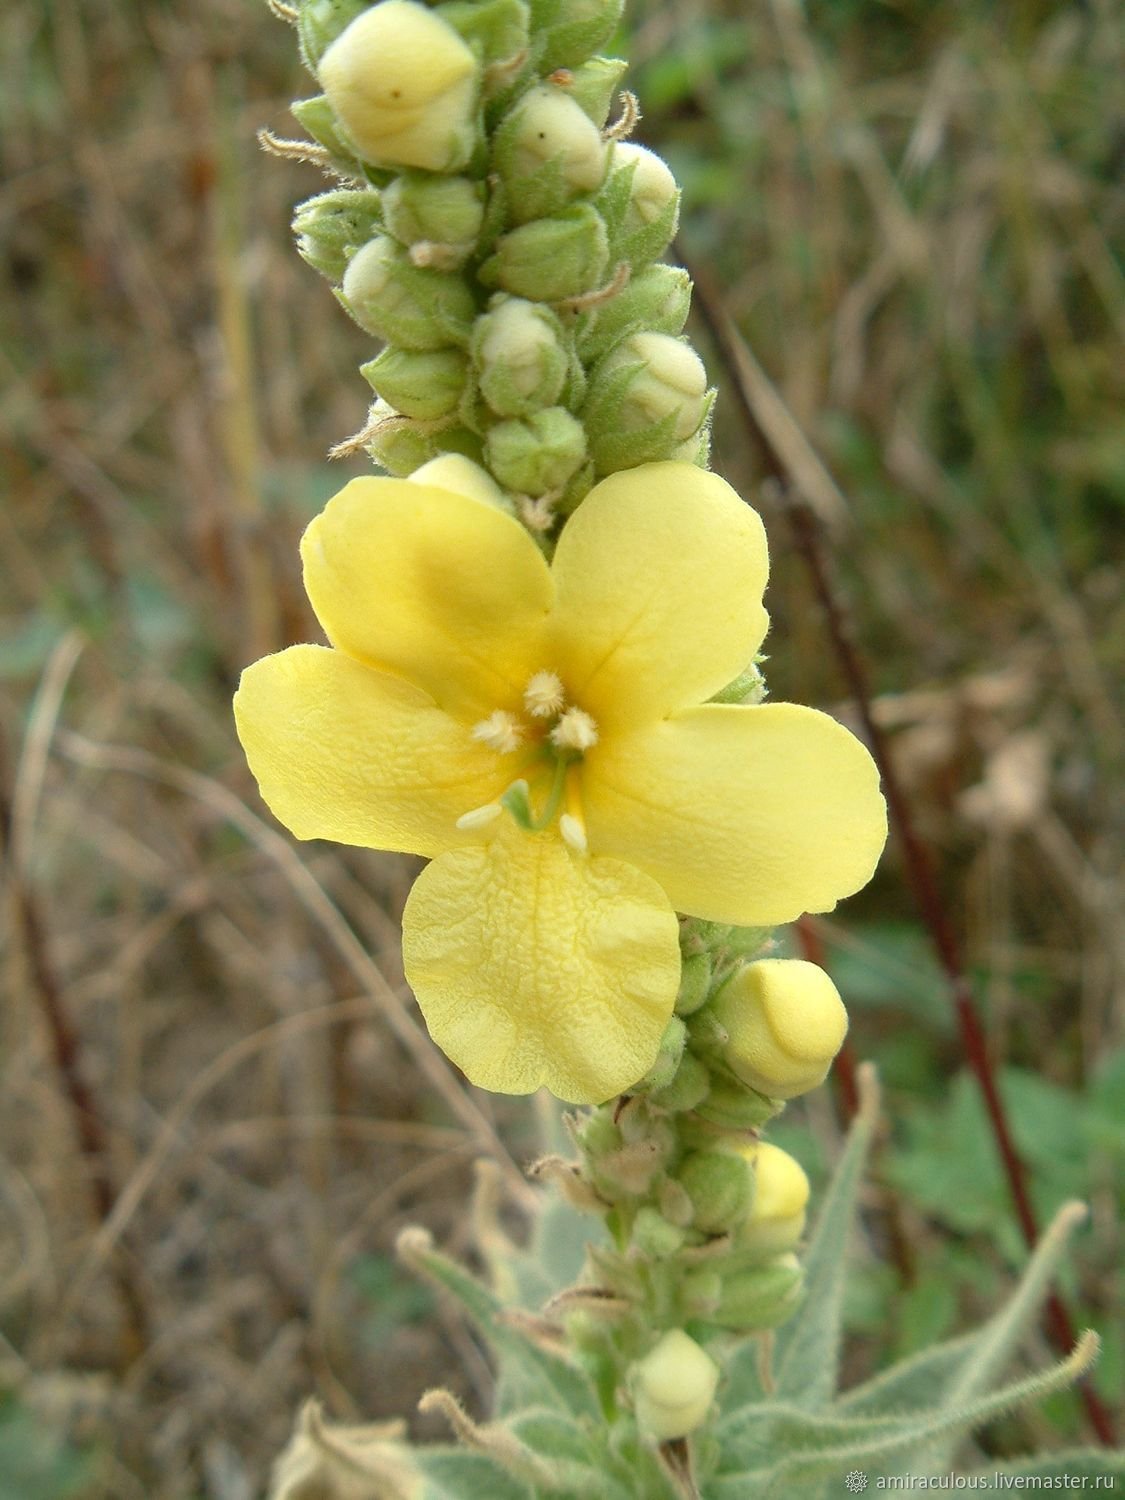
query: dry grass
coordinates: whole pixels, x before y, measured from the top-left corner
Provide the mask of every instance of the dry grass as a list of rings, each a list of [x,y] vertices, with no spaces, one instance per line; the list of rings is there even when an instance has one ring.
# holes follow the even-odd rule
[[[5,249],[0,415],[8,503],[0,511],[0,700],[11,813],[0,1104],[0,1381],[51,1423],[102,1444],[94,1497],[238,1500],[257,1493],[299,1398],[315,1386],[345,1417],[407,1411],[434,1371],[479,1399],[488,1376],[463,1330],[439,1311],[417,1318],[394,1285],[377,1321],[355,1274],[419,1216],[455,1249],[466,1247],[467,1162],[484,1150],[516,1163],[535,1151],[529,1109],[469,1091],[424,1042],[400,976],[396,920],[412,874],[406,861],[320,846],[295,850],[259,805],[233,738],[228,698],[243,663],[314,630],[299,589],[294,545],[305,520],[350,470],[319,457],[363,420],[366,390],[353,367],[371,351],[287,244],[289,205],[317,187],[309,171],[256,157],[253,134],[304,88],[288,32],[248,0],[17,3],[0,15],[0,241]],[[833,540],[921,825],[943,857],[945,889],[984,992],[995,1050],[1078,1089],[1121,1035],[1120,847],[1109,778],[1123,741],[1113,684],[1125,653],[1125,611],[1111,547],[1124,461],[1112,421],[1125,300],[1111,248],[1121,217],[1110,104],[1122,46],[1109,4],[1027,7],[1024,34],[1002,35],[989,6],[849,7],[814,33],[792,0],[772,0],[724,22],[716,5],[638,5],[635,48],[648,139],[681,162],[693,201],[687,242],[711,262],[776,389],[839,483],[851,510]],[[815,611],[775,521],[775,692],[829,704],[841,694]],[[77,1064],[97,1101],[109,1152],[83,1151],[44,1020],[44,986],[54,990],[79,1039]],[[881,885],[826,935],[890,963],[864,936],[863,919],[904,908],[892,860]],[[741,434],[725,412],[717,432],[718,464],[751,494],[758,479]],[[811,1127],[830,1144],[831,1112],[818,1106]]]

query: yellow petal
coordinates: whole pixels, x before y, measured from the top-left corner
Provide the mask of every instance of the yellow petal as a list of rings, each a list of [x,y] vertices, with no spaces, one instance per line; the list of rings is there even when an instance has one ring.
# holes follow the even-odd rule
[[[676,910],[717,921],[754,927],[793,920],[804,911],[825,912],[869,881],[886,840],[886,815],[875,766],[865,747],[835,720],[813,709],[787,704],[752,706],[703,705],[629,734],[608,737],[586,756],[582,787],[590,849],[634,863],[660,882]]]
[[[542,664],[542,631],[553,593],[549,570],[538,548],[517,521],[496,507],[466,495],[398,479],[364,477],[351,481],[307,528],[301,546],[308,596],[331,642],[353,657],[404,677],[426,690],[444,710],[467,721],[481,718],[497,708],[517,707],[526,680]]]
[[[701,703],[725,686],[746,668],[763,640],[769,620],[761,601],[769,570],[763,524],[720,477],[686,463],[654,463],[613,474],[595,486],[563,530],[552,566],[558,595],[555,615],[559,670],[573,698],[602,724],[659,718],[672,709]]]
[[[426,868],[412,890],[402,919],[405,969],[434,1040],[477,1086],[520,1095],[544,1086],[562,1100],[598,1104],[633,1085],[653,1064],[674,1003],[680,971],[677,921],[657,884],[620,861],[573,855],[554,834],[530,834],[509,827],[488,844],[443,855]]]
[[[335,650],[300,644],[259,661],[244,671],[234,705],[239,736],[263,797],[275,816],[299,838],[323,838],[367,847],[431,855],[469,841],[456,827],[457,817],[498,797],[508,779],[495,752],[483,747],[412,684],[374,670]]]

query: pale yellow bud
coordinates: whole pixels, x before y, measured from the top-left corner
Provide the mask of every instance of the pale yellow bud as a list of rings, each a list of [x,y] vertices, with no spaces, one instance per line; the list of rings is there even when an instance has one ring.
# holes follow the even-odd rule
[[[753,1170],[754,1192],[751,1210],[738,1231],[738,1247],[771,1257],[793,1249],[803,1233],[810,1190],[808,1178],[799,1162],[782,1149],[768,1142],[758,1142],[743,1151]]]
[[[617,145],[614,150],[613,167],[615,172],[633,166],[630,193],[630,208],[642,224],[650,224],[659,218],[677,200],[679,192],[675,178],[666,163],[655,153],[635,143],[628,142]]]
[[[500,488],[486,471],[467,457],[456,453],[444,453],[423,465],[408,476],[410,481],[464,495],[502,509],[510,509],[509,503]]]
[[[573,99],[556,87],[540,85],[531,90],[520,102],[509,126],[510,133],[502,165],[506,176],[516,178],[530,176],[550,161],[558,161],[563,183],[575,192],[591,192],[599,187],[605,174],[608,147],[594,123]]]
[[[687,1333],[678,1329],[667,1332],[644,1359],[638,1362],[631,1371],[631,1382],[638,1425],[646,1437],[662,1442],[684,1437],[702,1425],[712,1404],[719,1379],[719,1367]]]
[[[763,959],[744,966],[724,987],[713,1004],[714,1017],[730,1036],[723,1053],[724,1061],[741,1080],[769,1098],[788,1099],[807,1092],[822,1082],[847,1033],[847,1014],[834,983],[824,971],[808,961],[792,959]]]
[[[359,154],[376,165],[417,167],[439,172],[456,171],[467,163],[474,141],[478,67],[474,54],[454,29],[425,6],[410,0],[383,0],[358,16],[325,51],[318,70],[319,81],[338,119]]]

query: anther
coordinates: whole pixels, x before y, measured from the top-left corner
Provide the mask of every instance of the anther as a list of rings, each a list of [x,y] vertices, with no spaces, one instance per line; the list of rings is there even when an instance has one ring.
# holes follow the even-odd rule
[[[588,840],[584,826],[578,818],[569,813],[563,813],[559,821],[559,831],[565,843],[577,853],[585,855],[588,851]]]
[[[563,686],[558,676],[552,671],[539,671],[533,675],[524,691],[524,703],[531,715],[538,718],[549,718],[561,712],[565,703],[565,696]]]
[[[465,831],[474,830],[488,825],[501,815],[503,808],[499,802],[493,802],[478,807],[463,814],[456,819],[456,827],[460,830]]]
[[[583,752],[594,746],[598,740],[597,722],[581,708],[571,707],[565,711],[550,734],[551,741],[559,749]]]
[[[501,753],[508,753],[515,750],[521,744],[523,737],[523,729],[518,719],[512,714],[503,710],[496,710],[487,718],[474,725],[470,733],[474,739]]]

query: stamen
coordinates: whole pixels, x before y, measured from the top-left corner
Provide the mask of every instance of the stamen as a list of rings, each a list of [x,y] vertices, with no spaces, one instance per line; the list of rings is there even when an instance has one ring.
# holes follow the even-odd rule
[[[564,841],[571,849],[580,854],[588,854],[588,840],[584,826],[576,817],[569,813],[564,813],[559,819],[559,831]]]
[[[496,710],[486,719],[473,726],[471,733],[473,738],[501,753],[511,753],[521,744],[523,737],[523,729],[518,719],[513,714],[503,710]]]
[[[571,707],[563,714],[550,734],[551,741],[559,749],[583,752],[596,745],[598,738],[597,725],[593,718],[581,708]]]
[[[565,695],[561,679],[553,672],[544,670],[535,673],[529,681],[524,692],[524,702],[530,714],[538,718],[549,718],[561,712],[565,704]]]
[[[463,831],[474,830],[488,825],[500,816],[503,810],[502,805],[498,801],[480,806],[465,813],[457,818],[455,827]]]

